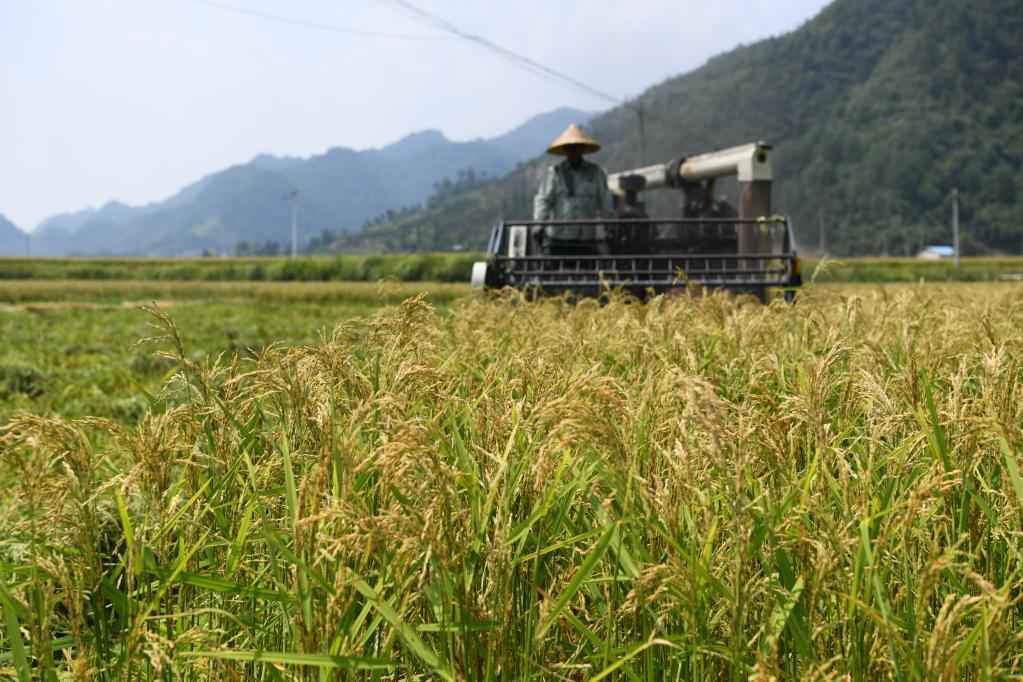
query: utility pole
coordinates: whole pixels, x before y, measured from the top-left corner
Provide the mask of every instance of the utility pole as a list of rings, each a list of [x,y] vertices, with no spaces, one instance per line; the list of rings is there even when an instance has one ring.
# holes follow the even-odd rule
[[[297,207],[299,192],[293,188],[285,197],[290,206],[291,220],[291,258],[294,259],[297,255]]]
[[[819,238],[819,251],[821,256],[825,255],[827,251],[827,238],[823,215],[823,208],[819,207],[818,212]]]
[[[644,167],[646,160],[646,141],[645,118],[645,114],[642,101],[637,99],[638,132],[639,134],[639,167]]]
[[[959,192],[958,188],[954,188],[952,193],[953,205],[953,237],[954,259],[954,267],[959,270],[960,264],[960,247],[959,224]]]

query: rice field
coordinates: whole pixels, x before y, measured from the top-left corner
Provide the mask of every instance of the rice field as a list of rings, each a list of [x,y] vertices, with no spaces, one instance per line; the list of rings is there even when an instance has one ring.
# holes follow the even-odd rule
[[[186,332],[185,353],[194,361],[221,354],[250,357],[272,344],[294,345],[316,343],[341,320],[370,314],[382,306],[396,304],[423,291],[425,286],[396,283],[283,283],[48,281],[0,282],[0,426],[17,410],[69,417],[97,416],[134,424],[176,366],[174,361],[158,356],[159,344],[148,340],[160,333],[152,327],[154,318],[142,308],[154,306],[169,313]],[[469,291],[466,285],[433,284],[428,286],[433,304],[442,306]]]
[[[253,344],[253,352],[196,352],[204,321],[249,304],[245,318],[311,304],[285,297],[127,310],[112,296],[102,310],[78,309],[77,314],[139,315],[155,324],[148,352],[166,365],[133,418],[61,413],[59,404],[13,413],[0,431],[0,608],[0,674],[16,679],[690,680],[1007,679],[1023,675],[1021,532],[1023,528],[1023,289],[1014,284],[812,286],[797,305],[760,305],[723,296],[605,302],[520,301],[514,297],[412,295],[400,303],[323,313],[314,335],[294,314],[281,343]],[[26,297],[7,316],[31,316]]]

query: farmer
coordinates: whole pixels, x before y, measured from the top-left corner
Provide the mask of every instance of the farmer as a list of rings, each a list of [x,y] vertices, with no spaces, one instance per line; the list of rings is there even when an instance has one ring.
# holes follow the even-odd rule
[[[548,148],[548,153],[566,158],[547,170],[534,201],[534,220],[587,220],[611,216],[611,205],[606,173],[600,166],[583,159],[583,155],[599,151],[600,145],[575,124],[568,127]],[[607,253],[606,231],[602,224],[583,225],[557,225],[533,226],[533,236],[542,246],[543,251],[549,255],[567,255]]]

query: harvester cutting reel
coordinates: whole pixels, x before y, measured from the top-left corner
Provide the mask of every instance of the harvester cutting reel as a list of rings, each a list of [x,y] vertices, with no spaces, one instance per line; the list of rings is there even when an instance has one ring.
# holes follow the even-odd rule
[[[770,289],[781,288],[787,300],[793,300],[795,288],[801,285],[800,260],[792,248],[791,223],[782,216],[758,220],[722,219],[631,219],[610,221],[502,222],[492,230],[487,260],[473,265],[472,284],[475,288],[496,289],[511,287],[543,294],[585,296],[597,296],[609,290],[621,289],[637,297],[694,289],[721,289],[752,295],[765,302]],[[612,237],[586,243],[547,245],[535,235],[551,223],[557,226],[581,226],[608,233]],[[733,248],[737,231],[751,229],[763,236],[764,250],[739,253]]]

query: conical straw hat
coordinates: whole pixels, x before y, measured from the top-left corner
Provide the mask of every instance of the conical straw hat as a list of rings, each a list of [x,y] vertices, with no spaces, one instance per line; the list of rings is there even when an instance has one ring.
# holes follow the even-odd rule
[[[572,124],[548,147],[547,152],[551,154],[565,155],[565,146],[574,145],[582,147],[582,154],[594,153],[600,149],[600,145],[583,131],[579,126]]]

